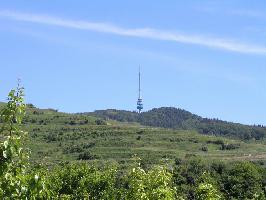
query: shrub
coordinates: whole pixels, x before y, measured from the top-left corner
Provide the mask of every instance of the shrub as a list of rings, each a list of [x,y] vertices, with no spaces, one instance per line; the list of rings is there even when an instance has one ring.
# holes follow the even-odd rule
[[[73,199],[90,199],[97,200],[95,199],[111,200],[115,200],[118,193],[118,191],[115,186],[116,180],[116,175],[117,171],[115,166],[102,168],[100,169],[94,166],[90,166],[84,163],[83,164],[65,164],[61,166],[56,167],[52,172],[49,177],[48,182],[49,188],[52,192],[54,194],[54,198],[59,199],[66,199],[64,198]]]
[[[229,197],[231,197],[239,199],[253,199],[254,195],[257,194],[257,195],[262,193],[261,186],[262,182],[262,178],[256,166],[253,164],[249,162],[240,162],[235,164],[230,168],[228,169],[227,173],[224,173],[223,176],[222,183],[223,181],[223,186],[225,190]]]
[[[96,125],[107,125],[106,121],[105,121],[101,119],[96,119],[98,120],[95,120]]]
[[[240,148],[240,144],[222,144],[220,149],[223,150],[232,150]]]
[[[99,156],[92,154],[90,153],[92,152],[87,151],[86,152],[80,153],[78,157],[78,160],[90,160],[99,159]]]
[[[136,167],[131,170],[128,177],[128,184],[127,199],[142,199],[165,200],[169,200],[176,199],[176,196],[175,189],[173,186],[172,173],[168,172],[166,168],[158,166],[156,166],[149,171],[147,172],[140,167]]]
[[[216,181],[212,178],[210,174],[206,172],[205,171],[199,179],[200,182],[199,183],[196,189],[196,199],[199,200],[218,200],[223,199],[223,197],[221,193],[218,188]]]
[[[200,149],[203,150],[201,151],[208,152],[208,147],[207,146],[204,146]]]
[[[207,144],[211,144],[224,145],[224,141],[219,139],[220,140],[209,140],[208,139]]]

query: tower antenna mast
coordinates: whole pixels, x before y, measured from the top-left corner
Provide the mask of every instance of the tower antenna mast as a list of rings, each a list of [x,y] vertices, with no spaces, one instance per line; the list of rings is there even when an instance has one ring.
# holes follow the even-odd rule
[[[139,97],[138,97],[140,100],[141,96],[141,79],[140,66],[139,67]]]
[[[141,76],[140,65],[139,68],[139,92],[138,90],[139,94],[138,95],[137,108],[139,112],[140,114],[141,112],[141,111],[143,108],[143,104],[141,96]]]

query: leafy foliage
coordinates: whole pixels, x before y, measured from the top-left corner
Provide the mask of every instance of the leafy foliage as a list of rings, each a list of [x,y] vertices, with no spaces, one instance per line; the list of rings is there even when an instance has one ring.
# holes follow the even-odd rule
[[[99,169],[94,166],[90,166],[84,163],[80,164],[65,164],[57,167],[52,171],[48,177],[48,181],[49,187],[52,192],[53,196],[59,199],[65,198],[72,199],[116,199],[117,191],[115,187],[116,177],[116,167],[108,167],[103,169]]]
[[[199,200],[218,200],[223,199],[223,197],[217,186],[217,184],[213,178],[212,179],[209,173],[204,172],[200,178],[200,182],[197,188],[196,189],[196,199]]]
[[[242,199],[250,199],[254,198],[254,196],[262,194],[262,177],[257,167],[254,165],[250,163],[246,162],[240,162],[242,163],[237,163],[228,169],[227,173],[224,173],[222,177],[223,179],[223,183],[226,193],[230,194],[230,198],[231,197]]]
[[[143,200],[154,199],[169,200],[174,199],[176,198],[175,189],[173,186],[172,177],[172,175],[166,168],[158,166],[153,168],[149,171],[147,172],[144,170],[139,166],[138,167],[134,167],[131,171],[128,177],[128,186],[127,199],[139,199]]]
[[[24,93],[22,88],[18,86],[17,90],[13,90],[9,93],[8,98],[8,102],[6,108],[2,110],[1,115],[2,120],[3,124],[1,131],[1,135],[4,140],[0,145],[0,199],[7,199],[11,198],[18,199],[25,199],[30,197],[35,198],[41,198],[46,192],[43,184],[43,180],[39,178],[37,174],[34,175],[29,173],[28,169],[29,163],[28,164],[29,153],[27,149],[23,148],[23,141],[27,133],[21,130],[20,131],[20,127],[22,119],[25,114]]]

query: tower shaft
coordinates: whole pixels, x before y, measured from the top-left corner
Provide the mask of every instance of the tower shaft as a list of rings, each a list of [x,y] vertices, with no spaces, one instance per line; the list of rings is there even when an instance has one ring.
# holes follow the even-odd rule
[[[138,97],[137,104],[137,108],[139,112],[140,114],[141,112],[141,111],[143,108],[143,104],[141,96],[141,77],[140,66],[139,68],[139,84]]]
[[[139,71],[139,100],[141,97],[141,79],[140,68]]]

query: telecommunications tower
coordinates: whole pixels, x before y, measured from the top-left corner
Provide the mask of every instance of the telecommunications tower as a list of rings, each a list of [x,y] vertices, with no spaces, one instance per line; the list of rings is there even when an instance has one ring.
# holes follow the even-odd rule
[[[139,68],[139,88],[138,92],[139,92],[138,96],[137,105],[138,112],[141,113],[141,111],[143,108],[143,104],[141,96],[141,77],[140,66]]]

